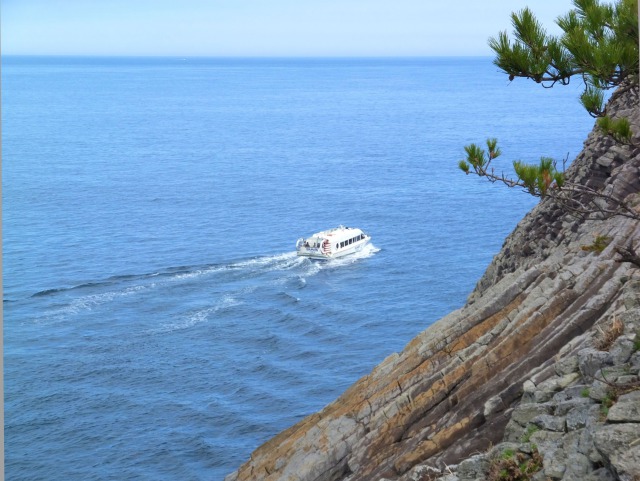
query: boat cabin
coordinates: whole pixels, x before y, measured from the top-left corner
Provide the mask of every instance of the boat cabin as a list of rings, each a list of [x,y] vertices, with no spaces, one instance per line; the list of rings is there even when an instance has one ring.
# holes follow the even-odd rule
[[[313,258],[324,259],[340,257],[359,251],[370,241],[370,237],[359,228],[355,228],[340,226],[339,227],[323,231],[318,232],[307,238],[299,238],[296,245],[297,255]]]

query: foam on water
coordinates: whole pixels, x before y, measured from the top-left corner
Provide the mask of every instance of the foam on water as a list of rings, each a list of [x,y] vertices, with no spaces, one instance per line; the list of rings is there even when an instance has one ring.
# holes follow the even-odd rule
[[[219,311],[241,305],[243,302],[230,295],[224,295],[215,305],[201,309],[199,309],[194,312],[186,313],[181,321],[165,324],[158,328],[151,329],[146,332],[149,334],[169,333],[178,330],[187,329],[201,323],[206,322]]]
[[[149,333],[166,333],[175,330],[190,328],[197,324],[208,321],[220,311],[238,306],[251,301],[251,297],[257,288],[265,283],[275,286],[291,286],[294,290],[306,287],[309,278],[323,271],[337,269],[370,257],[381,250],[369,243],[362,250],[351,255],[335,259],[317,261],[297,256],[295,252],[290,252],[235,261],[225,264],[197,267],[167,268],[155,273],[132,276],[115,276],[105,281],[98,281],[64,289],[51,289],[38,293],[33,297],[46,299],[46,304],[41,315],[34,321],[40,324],[65,321],[79,315],[84,311],[91,311],[126,298],[168,289],[176,289],[194,283],[215,283],[218,294],[210,298],[210,305],[181,314],[179,320],[164,323],[160,327],[149,329]],[[109,288],[104,292],[77,296],[73,295],[90,289],[94,291]],[[281,292],[285,297],[298,301],[297,297],[285,292]],[[201,297],[207,298],[204,289]]]

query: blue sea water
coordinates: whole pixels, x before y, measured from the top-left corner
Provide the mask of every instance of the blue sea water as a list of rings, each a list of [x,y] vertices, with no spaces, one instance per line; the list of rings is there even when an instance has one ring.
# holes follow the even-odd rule
[[[2,68],[4,334],[6,475],[9,480],[220,480],[244,462],[258,445],[338,397],[348,386],[443,315],[461,306],[506,236],[536,201],[527,195],[463,175],[456,167],[466,144],[497,136],[504,153],[499,168],[507,170],[512,160],[536,161],[541,155],[573,159],[594,123],[578,104],[579,85],[546,90],[524,81],[509,83],[488,58],[365,59],[260,59],[3,57]],[[361,227],[373,237],[372,246],[358,256],[322,263],[295,257],[295,239],[340,224]]]

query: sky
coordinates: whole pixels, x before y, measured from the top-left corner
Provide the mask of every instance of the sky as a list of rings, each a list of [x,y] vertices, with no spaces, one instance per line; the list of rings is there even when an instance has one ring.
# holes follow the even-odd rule
[[[253,0],[2,0],[0,4],[1,40],[0,48],[3,55],[61,55],[244,56],[256,57],[289,56],[469,56],[492,55],[486,41],[503,29],[511,31],[510,13],[528,5],[550,33],[559,33],[554,20],[573,6],[570,0]]]

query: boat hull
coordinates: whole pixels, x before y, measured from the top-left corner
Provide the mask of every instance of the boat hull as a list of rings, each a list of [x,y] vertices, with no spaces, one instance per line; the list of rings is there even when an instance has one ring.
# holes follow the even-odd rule
[[[328,254],[324,254],[321,250],[314,251],[306,250],[304,251],[298,250],[297,254],[301,257],[307,257],[310,259],[318,259],[323,260],[336,259],[360,252],[360,251],[372,240],[368,238],[364,240],[350,246],[337,252],[332,253]]]

